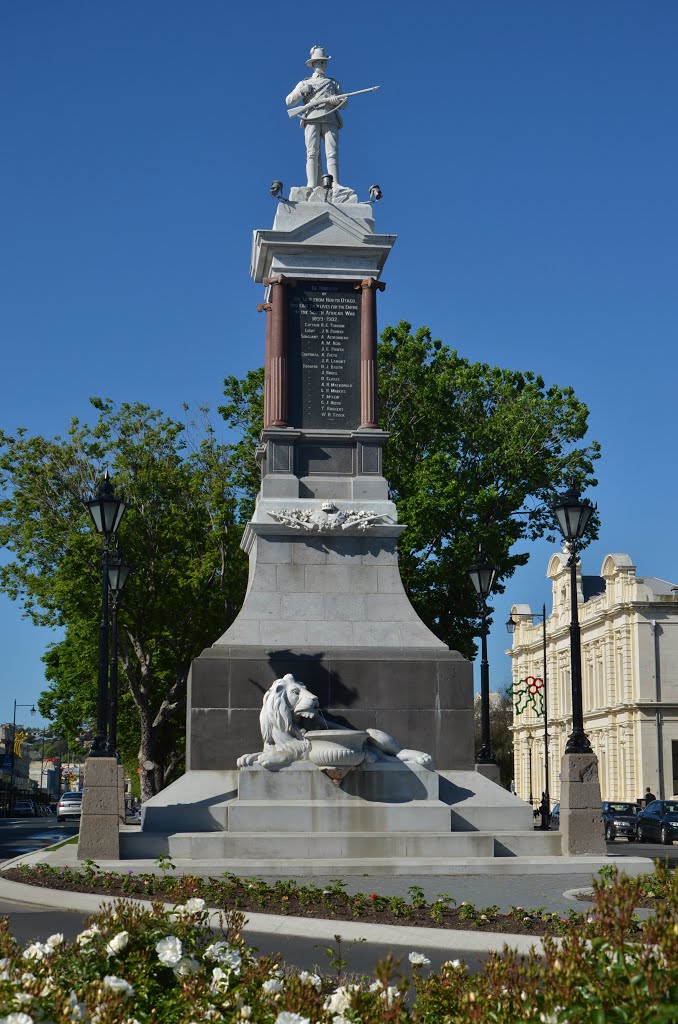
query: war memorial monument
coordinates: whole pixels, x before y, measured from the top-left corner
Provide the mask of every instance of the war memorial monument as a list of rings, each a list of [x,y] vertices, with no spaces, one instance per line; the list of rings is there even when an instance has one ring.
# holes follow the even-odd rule
[[[230,870],[248,873],[362,873],[373,867],[384,873],[448,873],[452,862],[490,865],[495,857],[560,855],[560,834],[533,831],[532,808],[474,768],[472,664],[451,650],[420,620],[401,585],[396,546],[402,529],[381,466],[388,435],[379,428],[377,405],[377,298],[385,286],[381,275],[397,238],[376,231],[373,202],[363,202],[339,177],[339,135],[346,94],[326,72],[330,57],[315,45],[307,62],[313,73],[286,96],[291,122],[301,121],[306,151],[306,184],[289,190],[274,181],[277,204],[272,230],[254,230],[250,274],[265,290],[259,309],[265,319],[265,423],[256,453],[261,469],[261,489],[242,541],[250,563],[247,594],[236,621],[192,665],[188,685],[186,775],[144,805],[141,834],[121,834],[121,856],[158,856],[226,862]]]

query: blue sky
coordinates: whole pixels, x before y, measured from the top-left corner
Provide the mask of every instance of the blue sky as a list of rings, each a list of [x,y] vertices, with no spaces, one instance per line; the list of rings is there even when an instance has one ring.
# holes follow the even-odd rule
[[[302,132],[286,115],[283,97],[302,76],[310,45],[321,42],[333,57],[329,70],[348,90],[379,84],[380,91],[351,101],[342,134],[342,179],[363,197],[375,180],[385,195],[376,210],[378,230],[399,235],[384,275],[379,323],[422,323],[469,358],[540,372],[549,383],[570,384],[591,409],[590,434],[604,445],[599,474],[600,540],[586,552],[584,572],[597,573],[607,551],[629,552],[641,573],[678,581],[674,512],[678,497],[675,468],[678,205],[677,201],[678,5],[672,0],[471,0],[302,8],[265,2],[237,7],[222,0],[132,0],[11,3],[0,3],[0,337],[4,368],[0,427],[50,435],[63,431],[71,416],[87,416],[89,395],[142,401],[176,415],[184,401],[217,407],[224,375],[243,374],[263,360],[263,324],[255,309],[262,292],[248,278],[252,229],[270,227],[275,208],[267,187],[277,177],[288,186],[304,183]],[[4,596],[0,601],[0,721],[12,720],[12,700],[33,701],[44,686],[40,656],[51,635],[34,628]],[[553,545],[532,544],[530,558],[498,601],[490,650],[492,687],[510,678],[505,622],[511,602],[541,603],[551,597],[545,570]]]

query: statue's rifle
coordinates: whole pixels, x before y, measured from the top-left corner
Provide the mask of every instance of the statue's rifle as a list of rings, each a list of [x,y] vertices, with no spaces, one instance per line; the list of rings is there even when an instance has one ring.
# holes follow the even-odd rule
[[[299,106],[291,108],[287,111],[289,118],[299,116],[308,111],[318,106],[324,105],[330,101],[344,100],[349,97],[377,90],[381,86],[376,86],[368,88],[336,95],[321,97]]]

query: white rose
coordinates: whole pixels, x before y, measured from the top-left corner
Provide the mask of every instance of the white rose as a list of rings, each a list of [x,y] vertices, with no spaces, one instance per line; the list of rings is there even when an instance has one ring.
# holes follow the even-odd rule
[[[18,1011],[20,1012],[11,1012],[6,1018],[0,1018],[0,1024],[34,1024],[33,1018],[28,1014]]]
[[[63,933],[54,933],[48,937],[46,941],[46,945],[53,949],[54,949],[63,943],[64,939]]]
[[[275,1024],[310,1024],[310,1019],[306,1017],[303,1017],[299,1014],[288,1011],[281,1011],[276,1018]]]
[[[187,901],[185,908],[186,911],[191,914],[196,914],[204,910],[206,906],[205,900],[201,898],[192,898]]]
[[[409,953],[408,959],[410,963],[414,966],[425,966],[430,965],[431,961],[426,956],[421,953],[415,952],[414,951]]]
[[[320,990],[322,986],[322,980],[318,975],[304,970],[299,975],[299,980],[303,983],[309,983],[318,990]]]
[[[106,975],[104,978],[103,983],[104,987],[113,992],[124,997],[132,997],[134,994],[134,989],[127,981],[119,977]]]
[[[179,977],[185,977],[194,973],[199,967],[198,962],[193,958],[183,956],[173,968],[174,974]]]
[[[129,933],[126,931],[122,931],[109,940],[106,946],[106,951],[109,956],[116,955],[124,950],[128,944],[129,940]]]
[[[281,980],[277,978],[268,978],[262,985],[262,990],[267,994],[273,994],[282,992],[283,988],[283,984]]]
[[[203,955],[206,959],[215,960],[224,965],[232,971],[237,974],[239,971],[242,961],[239,951],[223,940],[219,940],[206,948]]]
[[[349,985],[347,986],[341,986],[325,1000],[324,1009],[328,1011],[341,1014],[345,1010],[350,1008],[352,993],[358,990],[358,985]]]
[[[168,966],[173,967],[177,965],[182,958],[182,943],[176,936],[167,936],[157,943],[155,948],[160,962]]]
[[[89,928],[80,933],[76,938],[77,945],[83,946],[87,944],[98,934],[100,934],[100,928],[95,924]]]
[[[40,942],[35,942],[26,947],[23,953],[23,957],[26,959],[39,961],[43,959],[45,954],[45,949]]]

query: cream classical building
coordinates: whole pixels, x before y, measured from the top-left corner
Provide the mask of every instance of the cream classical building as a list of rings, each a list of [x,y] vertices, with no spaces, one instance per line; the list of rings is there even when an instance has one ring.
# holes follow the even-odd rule
[[[598,759],[602,798],[609,800],[636,800],[643,796],[648,786],[658,798],[678,795],[678,586],[653,577],[640,577],[627,554],[607,554],[598,577],[578,574],[577,596],[581,634],[584,727]],[[512,606],[512,618],[517,622],[511,650],[513,686],[522,711],[514,714],[514,758],[516,791],[523,799],[529,799],[531,774],[534,803],[539,801],[544,783],[544,718],[537,714],[525,696],[526,685],[536,689],[544,674],[544,645],[541,619],[534,619],[529,605],[517,604]],[[549,780],[552,803],[560,798],[560,761],[572,726],[571,707],[569,630],[571,605],[570,578],[566,552],[552,556],[546,573],[552,582],[552,610],[546,614],[546,668],[549,747]]]

